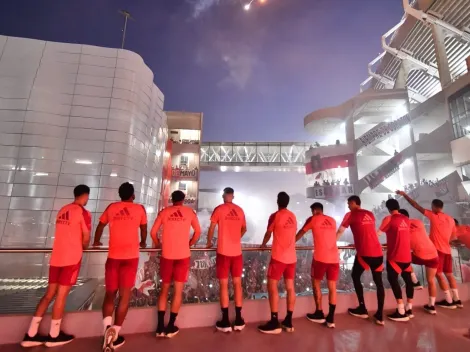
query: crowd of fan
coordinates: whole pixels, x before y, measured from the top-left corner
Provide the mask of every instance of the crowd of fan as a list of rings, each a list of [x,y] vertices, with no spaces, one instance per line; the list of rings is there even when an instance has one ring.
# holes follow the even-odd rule
[[[413,183],[408,183],[410,184],[404,186],[403,188],[406,193],[410,193],[414,191],[416,189],[421,186],[425,186],[434,187],[438,186],[447,181],[441,180],[440,181],[437,177],[435,181],[424,179],[424,178],[418,183],[419,182]],[[386,201],[384,199],[379,206],[374,206],[372,210],[375,215],[377,215],[385,211],[386,210],[386,206],[385,205]],[[394,198],[398,200],[398,199],[402,197],[398,195],[393,195],[389,194],[388,199]]]
[[[183,294],[183,303],[194,303],[215,302],[219,301],[219,285],[216,276],[216,265],[209,265],[204,269],[196,269],[192,264],[188,281],[185,286]],[[244,270],[243,279],[244,299],[254,299],[267,298],[267,269],[270,253],[254,251],[244,253],[244,267],[250,270]],[[153,254],[144,264],[140,281],[133,290],[130,306],[137,307],[156,306],[160,285],[158,285],[159,257]],[[295,282],[297,295],[311,295],[312,293],[310,273],[311,269],[312,251],[299,251]],[[353,285],[350,276],[351,268],[345,265],[341,265],[340,277],[338,281],[338,290],[348,292],[353,290]],[[196,260],[204,260],[209,263],[214,262],[209,254],[202,252],[192,252],[192,263]],[[325,282],[322,288],[327,289]],[[230,288],[231,296],[233,293],[232,287]],[[282,286],[280,292],[285,291]]]
[[[314,187],[329,186],[334,186],[345,185],[345,186],[349,185],[349,182],[347,178],[346,177],[342,183],[341,180],[337,179],[338,180],[323,180],[321,184],[319,181],[315,181],[314,183]]]

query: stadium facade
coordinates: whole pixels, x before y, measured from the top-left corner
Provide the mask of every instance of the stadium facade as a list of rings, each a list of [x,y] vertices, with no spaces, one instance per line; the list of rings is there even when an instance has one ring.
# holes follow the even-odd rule
[[[469,147],[470,119],[470,9],[468,0],[445,1],[416,1],[412,5],[403,0],[405,15],[399,23],[382,36],[383,53],[369,63],[369,76],[361,85],[360,94],[337,106],[314,111],[303,119],[305,128],[315,134],[338,139],[337,150],[326,147],[313,148],[307,152],[307,194],[314,199],[319,195],[328,197],[352,193],[360,194],[365,207],[372,209],[381,217],[387,213],[382,204],[398,189],[404,189],[426,206],[434,198],[442,198],[446,204],[446,211],[468,223],[468,201],[470,161]]]

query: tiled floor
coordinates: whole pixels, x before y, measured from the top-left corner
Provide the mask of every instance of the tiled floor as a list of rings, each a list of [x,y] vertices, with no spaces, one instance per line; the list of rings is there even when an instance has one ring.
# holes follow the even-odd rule
[[[286,333],[279,335],[265,335],[258,332],[255,325],[250,325],[241,333],[224,334],[216,332],[211,328],[185,329],[172,339],[157,339],[151,334],[147,334],[126,336],[127,340],[125,345],[119,349],[120,352],[169,351],[200,351],[209,352],[213,351],[236,352],[267,351],[272,352],[317,351],[326,352],[330,351],[353,352],[377,351],[384,352],[433,351],[470,352],[470,339],[463,337],[470,327],[470,306],[463,310],[448,311],[440,309],[438,316],[431,316],[415,308],[416,317],[409,323],[398,323],[387,321],[385,327],[376,326],[371,321],[363,320],[345,315],[336,316],[337,329],[331,330],[310,322],[305,319],[294,320],[295,332],[290,334]],[[79,339],[66,346],[53,349],[59,352],[100,351],[100,345],[98,337],[93,339]],[[0,352],[9,352],[24,351],[19,345],[0,346]],[[30,352],[37,352],[47,350],[39,346]]]

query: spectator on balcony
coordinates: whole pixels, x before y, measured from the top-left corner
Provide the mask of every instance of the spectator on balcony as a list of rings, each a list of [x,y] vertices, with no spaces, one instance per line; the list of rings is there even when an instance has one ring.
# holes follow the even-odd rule
[[[343,182],[343,183],[345,186],[349,185],[348,179],[346,177]]]

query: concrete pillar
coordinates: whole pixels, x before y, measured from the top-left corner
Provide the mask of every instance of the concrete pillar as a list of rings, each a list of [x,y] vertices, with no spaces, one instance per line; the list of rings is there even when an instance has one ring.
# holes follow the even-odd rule
[[[442,89],[449,84],[452,80],[448,60],[446,53],[445,46],[445,38],[447,33],[445,29],[437,25],[432,25],[431,28],[434,46],[437,62],[440,79]]]
[[[354,120],[354,118],[350,116],[346,121],[345,123],[346,143],[349,144],[353,145],[353,151],[355,155],[357,152],[355,145]],[[350,183],[354,185],[357,182],[358,178],[357,166],[353,166],[355,167],[349,167],[349,177]]]

